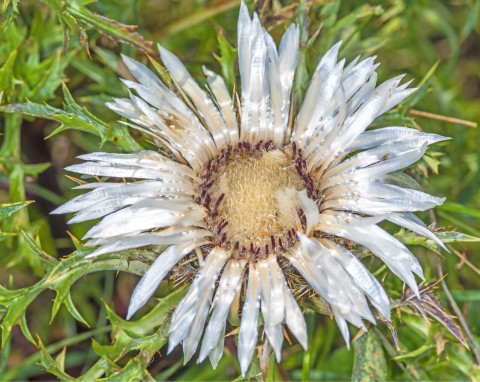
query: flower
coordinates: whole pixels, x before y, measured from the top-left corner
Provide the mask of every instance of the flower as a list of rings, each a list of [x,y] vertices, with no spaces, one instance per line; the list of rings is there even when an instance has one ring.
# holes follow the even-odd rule
[[[119,178],[120,182],[97,181],[76,188],[92,190],[59,207],[54,213],[77,213],[70,223],[102,218],[85,236],[88,245],[98,247],[89,257],[149,246],[168,246],[153,263],[135,288],[129,306],[128,319],[147,302],[161,282],[182,259],[198,260],[195,277],[186,295],[174,311],[169,331],[169,352],[181,342],[187,362],[200,346],[199,361],[209,357],[214,368],[222,356],[227,318],[230,310],[241,314],[238,342],[238,355],[243,376],[247,371],[257,343],[260,312],[266,337],[280,361],[284,324],[306,350],[307,334],[305,320],[288,283],[293,275],[300,277],[327,303],[348,345],[349,341],[347,322],[364,329],[364,320],[375,323],[374,310],[384,321],[390,318],[389,300],[382,286],[350,249],[357,244],[365,247],[381,260],[418,295],[415,274],[423,279],[422,269],[414,255],[402,244],[379,226],[379,222],[387,220],[442,244],[412,212],[425,210],[440,204],[445,200],[405,186],[405,176],[396,172],[421,158],[430,144],[447,139],[441,136],[398,126],[365,131],[375,119],[398,104],[415,90],[402,83],[399,76],[378,85],[374,58],[356,59],[345,67],[345,60],[337,61],[340,43],[333,46],[318,64],[298,114],[292,114],[291,95],[299,48],[299,29],[292,24],[283,36],[278,51],[272,38],[261,25],[256,13],[251,20],[246,6],[242,2],[238,24],[238,52],[241,83],[241,106],[237,108],[222,78],[205,68],[209,91],[201,88],[174,54],[159,46],[161,57],[181,96],[176,95],[144,65],[125,56],[123,61],[137,81],[122,80],[136,95],[107,104],[111,109],[129,120],[126,124],[151,136],[159,147],[159,152],[145,151],[129,154],[94,153],[79,156],[85,162],[68,167],[69,171],[99,177]]]

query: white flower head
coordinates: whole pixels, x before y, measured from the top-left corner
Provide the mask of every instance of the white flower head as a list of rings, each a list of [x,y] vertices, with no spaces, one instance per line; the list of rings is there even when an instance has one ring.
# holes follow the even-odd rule
[[[365,131],[375,119],[395,106],[414,91],[402,83],[399,76],[378,85],[374,58],[356,59],[345,67],[345,60],[338,61],[339,43],[332,47],[318,63],[299,112],[294,114],[290,103],[299,45],[299,29],[292,24],[284,35],[278,48],[255,14],[250,18],[247,8],[242,2],[238,24],[238,52],[241,83],[241,107],[236,107],[222,77],[206,69],[207,89],[200,87],[177,57],[160,46],[161,57],[181,96],[175,94],[143,64],[124,56],[124,62],[138,82],[122,81],[132,92],[129,99],[117,99],[107,106],[129,120],[128,125],[151,136],[169,157],[158,152],[144,151],[131,154],[94,153],[79,156],[84,162],[66,169],[81,174],[118,179],[85,184],[77,188],[91,190],[58,208],[55,213],[77,213],[71,222],[102,218],[85,236],[88,245],[98,247],[89,257],[149,246],[167,246],[140,280],[130,301],[128,319],[147,302],[161,282],[183,258],[196,256],[200,259],[196,275],[186,295],[174,311],[170,326],[169,352],[182,342],[186,362],[199,350],[199,362],[209,357],[214,368],[223,354],[227,318],[232,308],[241,316],[238,338],[238,354],[242,375],[246,373],[253,356],[260,326],[280,361],[284,326],[307,348],[307,330],[303,315],[289,286],[289,273],[302,278],[328,305],[348,345],[349,341],[347,322],[363,329],[365,320],[375,323],[374,312],[387,321],[390,317],[390,301],[381,285],[356,256],[349,251],[353,244],[364,246],[380,259],[418,295],[416,276],[423,278],[422,269],[417,260],[407,248],[377,224],[387,220],[442,244],[413,213],[434,207],[444,200],[413,189],[403,187],[395,173],[420,159],[430,144],[447,139],[441,136],[398,126]]]

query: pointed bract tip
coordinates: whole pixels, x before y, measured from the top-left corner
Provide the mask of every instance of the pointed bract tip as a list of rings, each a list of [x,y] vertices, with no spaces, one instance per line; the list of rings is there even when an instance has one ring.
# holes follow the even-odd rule
[[[218,366],[219,360],[214,360],[210,359],[211,364],[213,369],[216,370],[217,366]]]
[[[127,314],[126,316],[126,320],[130,320],[136,311],[136,310],[131,309],[131,304],[128,308]]]
[[[187,353],[184,353],[184,358],[183,363],[184,367],[188,362],[191,359],[192,355],[187,355]]]
[[[343,42],[341,39],[340,41],[339,41],[330,48],[330,51],[336,51],[337,55],[338,53],[338,52]]]
[[[196,361],[196,364],[199,364],[205,360],[207,355],[205,353],[204,355],[202,351],[201,351],[199,356]]]
[[[305,351],[309,350],[308,349],[308,338],[301,339],[301,340],[297,338],[300,344]]]
[[[129,70],[131,71],[131,67],[137,64],[138,64],[138,62],[132,58],[124,54],[121,54],[121,56],[122,60]]]
[[[167,356],[168,355],[173,351],[177,344],[172,343],[174,342],[169,341],[167,352]]]
[[[247,14],[248,15],[249,13],[248,8],[246,4],[243,0],[241,0],[240,5],[240,14],[242,14],[242,12]]]
[[[60,206],[55,209],[48,214],[50,215],[62,214],[62,212],[63,206],[64,205]]]
[[[173,53],[166,48],[161,45],[162,44],[157,44],[157,47],[159,51],[162,61],[168,60],[172,55],[173,57]]]
[[[99,256],[105,253],[99,253],[100,251],[100,249],[98,249],[88,255],[83,258],[86,259],[91,259]]]

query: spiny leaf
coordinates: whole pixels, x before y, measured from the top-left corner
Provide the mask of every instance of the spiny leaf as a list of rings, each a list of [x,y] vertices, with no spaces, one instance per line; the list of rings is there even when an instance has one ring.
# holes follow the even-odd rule
[[[37,176],[42,173],[50,167],[51,167],[51,163],[47,163],[27,164],[22,164],[24,163],[20,164],[20,165],[25,175],[33,176]]]
[[[28,93],[27,98],[32,101],[40,101],[52,98],[57,89],[62,83],[62,78],[65,67],[67,66],[72,56],[71,54],[63,58],[61,49],[57,49],[57,51],[49,57],[47,58],[38,66],[37,73],[41,74],[34,86]]]
[[[55,360],[48,352],[40,338],[38,338],[38,347],[40,348],[41,356],[40,360],[43,366],[49,373],[54,375],[63,381],[67,381],[75,379],[70,376],[64,371],[64,362],[62,362],[62,356],[58,357]]]
[[[480,238],[462,233],[460,232],[450,231],[446,231],[448,232],[437,232],[436,234],[437,236],[442,242],[447,243],[468,242],[480,242]]]
[[[171,312],[187,291],[184,289],[179,289],[160,299],[155,306],[149,313],[137,320],[133,321],[127,321],[120,317],[107,305],[107,314],[109,319],[112,324],[112,332],[113,342],[109,345],[104,345],[94,342],[93,347],[98,356],[105,357],[113,362],[117,361],[130,351],[139,350],[143,355],[149,359],[160,349],[167,343],[168,333],[168,326],[167,321]]]
[[[114,382],[135,381],[156,381],[146,369],[146,365],[142,361],[140,357],[135,357],[128,362],[126,366],[119,371],[114,371],[111,376],[102,380],[104,381]]]
[[[26,316],[27,315],[23,314],[20,321],[20,327],[25,338],[33,344],[36,344],[36,342],[28,327],[28,325],[26,320]]]
[[[84,131],[104,138],[106,134],[106,124],[101,124],[84,114],[78,114],[70,112],[47,105],[44,105],[31,102],[26,103],[12,104],[0,107],[0,111],[8,113],[20,113],[56,121],[61,123],[61,126],[54,131],[50,136],[54,135],[64,130],[73,129]]]
[[[432,240],[426,237],[407,230],[402,228],[394,236],[403,243],[407,245],[419,245],[424,247],[434,252],[437,251],[437,244]],[[475,236],[468,235],[460,232],[452,231],[438,231],[434,234],[444,243],[474,242],[480,242],[480,238]]]
[[[69,257],[61,261],[55,266],[38,282],[30,287],[17,290],[11,290],[0,286],[0,308],[7,313],[1,318],[0,327],[2,331],[2,347],[4,346],[10,334],[13,327],[18,324],[22,316],[32,301],[43,291],[48,289],[55,290],[64,288],[68,292],[71,286],[77,280],[88,273],[107,270],[122,271],[138,274],[143,274],[146,270],[147,266],[139,261],[133,261],[117,256],[112,255],[109,259],[93,261],[89,259],[83,259],[87,254],[91,252],[91,248],[77,251]],[[61,300],[66,299],[67,293],[63,299],[63,292],[61,292]]]
[[[55,363],[57,366],[59,370],[63,371],[65,370],[65,366],[66,350],[67,350],[65,346],[60,353],[55,357]]]
[[[69,293],[71,285],[71,283],[69,286],[67,281],[67,285],[63,284],[59,287],[55,289],[56,291],[56,297],[55,297],[52,309],[50,323],[52,323],[65,299]]]
[[[352,381],[363,381],[367,382],[372,381],[382,381],[386,380],[387,374],[387,367],[386,360],[381,343],[373,331],[369,331],[353,342],[355,353],[355,361],[352,376]]]
[[[158,300],[153,308],[146,314],[141,317],[137,320],[131,320],[127,321],[120,317],[107,305],[106,306],[108,318],[113,324],[120,325],[123,329],[127,329],[140,336],[151,332],[160,325],[167,319],[168,315],[183,297],[187,292],[186,288],[177,290]]]
[[[152,55],[156,55],[152,48],[153,43],[147,40],[135,31],[137,28],[136,26],[123,24],[117,21],[95,13],[89,10],[85,7],[73,1],[65,1],[63,7],[63,12],[72,16],[77,21],[94,28],[109,38],[115,41],[129,44]]]
[[[25,240],[28,248],[33,255],[40,260],[43,270],[47,271],[51,269],[55,265],[58,263],[58,260],[50,256],[44,251],[40,248],[36,241],[25,231],[21,229],[22,236]]]
[[[83,324],[87,327],[91,327],[90,326],[83,316],[81,315],[75,306],[72,300],[70,292],[65,296],[64,303],[69,312],[75,319]]]
[[[19,293],[11,298],[3,299],[3,289],[0,295],[0,305],[2,308],[6,308],[6,313],[1,320],[0,327],[2,334],[2,339],[1,344],[2,348],[5,346],[6,342],[9,337],[13,327],[18,324],[24,315],[24,313],[29,305],[37,296],[39,292],[32,291],[31,289],[28,289],[23,292]]]
[[[432,292],[433,287],[437,284],[433,283],[420,287],[421,300],[420,301],[411,290],[406,291],[402,297],[402,301],[409,305],[414,307],[420,314],[426,318],[429,317],[433,318],[449,330],[452,335],[468,349],[468,345],[460,328],[456,324],[451,316],[447,314],[437,298],[436,298]]]
[[[0,221],[10,216],[19,210],[32,203],[34,202],[32,201],[24,201],[26,202],[21,202],[6,204],[0,204]]]
[[[114,142],[128,152],[143,149],[129,134],[126,128],[122,126],[112,126],[96,117],[84,108],[80,107],[74,100],[67,87],[63,84],[62,86],[65,99],[65,110],[53,107],[48,105],[31,102],[12,104],[0,106],[0,112],[13,113],[22,113],[24,114],[56,121],[62,124],[50,134],[48,138],[66,130],[73,129],[88,132],[101,138],[103,143],[108,140]]]

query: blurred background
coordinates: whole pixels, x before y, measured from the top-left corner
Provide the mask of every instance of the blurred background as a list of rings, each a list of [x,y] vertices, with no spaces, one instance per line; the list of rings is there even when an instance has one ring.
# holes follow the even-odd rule
[[[202,65],[224,75],[231,90],[236,80],[236,29],[239,1],[85,0],[2,0],[0,6],[0,203],[17,203],[0,209],[0,310],[3,350],[0,356],[0,375],[2,380],[94,379],[99,378],[175,380],[232,380],[239,376],[233,337],[228,337],[226,354],[215,371],[208,362],[183,365],[181,350],[166,357],[164,315],[153,325],[147,341],[157,341],[153,347],[131,333],[142,331],[123,322],[130,296],[142,268],[134,269],[117,262],[87,265],[73,255],[65,263],[57,260],[84,250],[79,240],[93,222],[68,226],[64,215],[48,215],[59,205],[78,194],[63,168],[75,162],[77,154],[97,151],[124,152],[153,147],[143,136],[122,126],[104,104],[113,97],[124,97],[128,94],[118,77],[130,77],[120,58],[120,52],[135,58],[162,72],[156,46],[159,42],[179,56],[194,76],[202,83]],[[340,56],[350,61],[357,56],[377,55],[379,82],[403,73],[420,89],[403,104],[374,123],[374,127],[404,125],[453,138],[434,146],[421,161],[407,170],[429,194],[447,197],[447,202],[433,213],[421,215],[425,222],[445,231],[462,232],[464,236],[449,235],[451,253],[442,252],[446,285],[478,344],[480,333],[480,245],[475,237],[480,237],[480,132],[476,126],[480,118],[480,2],[472,0],[308,1],[295,2],[262,0],[247,4],[251,12],[255,9],[277,42],[287,26],[296,21],[302,27],[302,50],[295,88],[297,105],[319,59],[336,41],[343,40]],[[394,321],[400,342],[398,350],[388,327],[379,327],[347,349],[334,322],[310,301],[304,301],[310,336],[310,350],[304,353],[297,344],[285,347],[281,365],[273,365],[261,379],[280,380],[348,380],[353,377],[377,375],[393,380],[480,380],[479,368],[473,352],[467,350],[447,327],[451,321],[425,320],[415,308],[401,307],[394,311]],[[438,254],[427,249],[428,245],[399,231],[399,238],[411,245],[424,267],[428,284],[439,281]],[[445,289],[438,284],[433,292],[444,307],[444,314],[454,314]],[[390,277],[388,290],[393,298],[402,301],[402,284]],[[362,354],[369,354],[372,367],[382,374],[370,374],[362,368]],[[172,296],[168,285],[164,285],[157,296]]]

